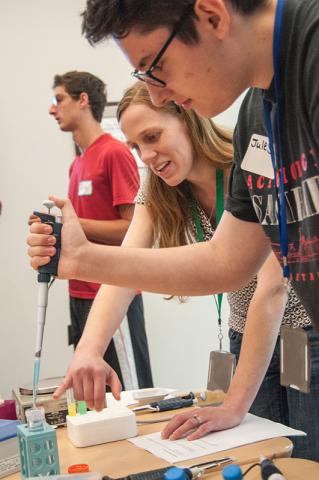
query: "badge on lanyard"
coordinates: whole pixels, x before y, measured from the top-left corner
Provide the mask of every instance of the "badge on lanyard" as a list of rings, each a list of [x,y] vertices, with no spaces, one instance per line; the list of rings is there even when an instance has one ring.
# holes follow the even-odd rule
[[[221,293],[213,296],[215,302],[218,315],[218,324],[219,330],[218,334],[219,350],[210,352],[210,355],[207,388],[209,390],[221,390],[226,393],[231,382],[235,369],[236,363],[236,359],[235,355],[225,350],[224,352],[222,344],[223,336],[221,326],[221,311],[223,294]],[[222,170],[216,170],[216,224],[218,224],[224,209],[224,176]],[[192,212],[197,234],[197,239],[199,242],[204,241],[204,235],[194,199],[192,199]]]
[[[283,80],[280,76],[279,72],[280,62],[279,56],[281,25],[284,0],[278,0],[276,10],[273,52],[274,76],[275,106],[274,127],[273,129],[271,113],[273,106],[270,101],[264,98],[264,115],[269,141],[269,146],[274,172],[279,173],[279,187],[278,189],[275,182],[276,196],[276,201],[278,208],[279,234],[281,256],[283,264],[283,275],[285,283],[289,289],[289,280],[290,274],[288,262],[288,232],[286,210],[286,202],[284,189],[283,168],[283,157],[281,137],[282,135],[282,128],[280,119],[281,113],[281,106],[280,101],[282,96],[281,85]],[[280,381],[281,385],[299,390],[305,393],[309,393],[311,376],[310,367],[310,353],[308,336],[306,331],[301,328],[292,328],[292,326],[286,325],[281,328],[280,338],[281,358]]]
[[[300,327],[294,328],[288,325],[282,325],[280,333],[280,382],[282,386],[290,387],[298,390],[304,393],[310,393],[311,368],[309,338],[306,331]]]
[[[210,352],[209,368],[208,372],[207,389],[208,391],[221,390],[227,392],[233,377],[235,371],[236,365],[236,359],[235,355],[229,352],[220,350]]]

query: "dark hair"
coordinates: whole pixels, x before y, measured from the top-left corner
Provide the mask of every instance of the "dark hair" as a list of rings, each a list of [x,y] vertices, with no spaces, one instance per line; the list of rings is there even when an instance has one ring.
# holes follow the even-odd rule
[[[195,0],[87,0],[86,10],[82,13],[83,19],[82,28],[82,32],[91,44],[93,45],[111,36],[118,38],[123,38],[128,35],[131,30],[141,33],[149,33],[160,27],[167,27],[170,31],[181,17],[186,9],[194,5]],[[177,36],[186,44],[193,44],[198,42],[198,36],[195,23],[196,14],[190,9],[190,14]],[[234,8],[243,14],[248,15],[265,6],[268,0],[230,0]]]
[[[87,93],[89,98],[89,102],[94,119],[101,122],[105,106],[107,101],[106,96],[106,87],[103,81],[97,77],[87,72],[71,71],[61,75],[55,75],[53,84],[53,88],[60,86],[64,86],[67,93],[78,99],[81,93]]]

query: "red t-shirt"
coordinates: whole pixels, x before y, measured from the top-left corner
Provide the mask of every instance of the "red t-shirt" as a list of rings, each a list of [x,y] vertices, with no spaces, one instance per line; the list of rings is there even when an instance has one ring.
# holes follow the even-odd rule
[[[116,207],[125,204],[133,204],[139,187],[139,177],[135,159],[126,145],[108,134],[102,134],[94,143],[89,146],[81,156],[77,156],[71,165],[69,173],[69,197],[79,217],[98,220],[115,220],[121,218]],[[89,299],[94,298],[101,284],[73,280],[69,280],[69,293],[72,297]]]

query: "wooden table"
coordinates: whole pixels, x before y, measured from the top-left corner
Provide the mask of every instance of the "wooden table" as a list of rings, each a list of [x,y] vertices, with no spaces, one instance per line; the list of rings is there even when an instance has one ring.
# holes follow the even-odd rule
[[[130,474],[170,466],[167,462],[138,447],[126,440],[83,448],[74,447],[68,439],[66,427],[59,427],[57,431],[61,473],[67,473],[68,465],[79,463],[88,463],[92,472],[99,472],[103,475],[108,475],[114,478],[118,478]],[[235,457],[237,463],[241,464],[244,471],[249,465],[258,461],[260,455],[269,456],[275,453],[277,457],[290,457],[292,450],[292,443],[289,439],[281,437],[244,446],[199,458],[198,463],[227,456]],[[287,475],[287,479],[295,479],[299,478],[312,479],[319,479],[319,464],[302,460],[283,458],[277,460],[279,466]],[[139,434],[143,435],[161,430],[164,424],[159,422],[154,424],[146,424],[139,426]],[[257,467],[246,475],[247,480],[261,479],[260,472]],[[154,418],[155,414],[157,419],[162,415],[167,417],[167,412],[143,415],[143,420]],[[204,478],[222,478],[220,470],[206,474]],[[7,476],[8,480],[20,480],[20,473]],[[183,465],[197,464],[197,459],[182,462]]]
[[[61,472],[66,472],[69,465],[76,463],[89,463],[91,471],[97,471],[115,478],[121,477],[133,473],[171,466],[169,463],[138,447],[126,440],[90,447],[80,449],[73,446],[68,439],[66,427],[58,432],[58,442],[60,458]],[[204,457],[200,457],[200,462],[202,462],[226,456],[233,456],[241,462],[250,464],[258,460],[261,453],[265,456],[275,453],[279,456],[291,456],[292,444],[289,439],[283,437],[265,441],[210,455]],[[153,426],[144,426],[138,430],[143,434],[151,433],[159,430]],[[188,461],[182,462],[183,465],[189,465],[197,463],[197,459],[193,459]]]
[[[288,480],[319,480],[319,463],[308,460],[299,459],[291,458],[281,458],[274,461],[284,476]],[[247,480],[261,480],[260,469],[257,467],[248,472],[244,478]],[[219,476],[213,476],[210,478],[222,478],[220,474]],[[245,471],[247,467],[243,467],[243,471]]]
[[[68,438],[66,427],[61,427],[57,429],[57,434],[61,473],[66,473],[69,465],[80,463],[88,463],[92,472],[99,472],[103,475],[108,475],[114,478],[125,476],[131,473],[135,473],[170,466],[169,463],[138,447],[126,440],[83,448],[74,447]],[[290,457],[292,450],[292,442],[286,438],[278,438],[252,444],[200,458],[199,462],[202,462],[227,456],[235,457],[239,463],[250,464],[258,460],[260,454],[266,456],[275,453],[280,457]],[[139,434],[143,435],[161,430],[165,424],[163,423],[157,423],[153,424],[145,424],[138,426]],[[167,417],[171,412],[161,412],[141,415],[143,420],[159,419],[161,417]],[[21,474],[17,473],[7,477],[10,480],[18,480]],[[189,465],[197,463],[195,458],[193,460],[182,462],[183,465]]]

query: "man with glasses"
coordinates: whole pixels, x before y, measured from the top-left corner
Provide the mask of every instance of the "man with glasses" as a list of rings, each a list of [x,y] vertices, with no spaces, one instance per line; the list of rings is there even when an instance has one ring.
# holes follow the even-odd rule
[[[126,145],[104,132],[100,124],[106,103],[105,85],[103,81],[88,72],[71,71],[64,74],[55,76],[53,86],[54,94],[49,112],[56,121],[61,131],[71,132],[77,149],[77,155],[70,167],[69,174],[69,197],[76,212],[87,239],[98,244],[121,245],[133,215],[134,207],[134,200],[139,188],[139,178],[136,161]],[[144,319],[142,295],[138,293],[133,299],[119,329],[114,336],[109,345],[101,345],[101,356],[105,350],[104,359],[117,373],[124,389],[144,388],[153,386]],[[69,344],[81,349],[81,337],[94,299],[101,284],[70,279],[69,286],[71,323],[69,327]],[[95,369],[102,368],[100,357],[96,362]]]
[[[160,106],[170,100],[185,108],[193,108],[204,116],[213,117],[226,109],[247,89],[251,87],[243,102],[234,136],[235,155],[225,213],[211,242],[172,249],[148,250],[107,248],[94,250],[73,231],[74,245],[90,259],[90,271],[79,264],[75,253],[65,247],[60,263],[60,275],[67,278],[74,275],[119,285],[175,295],[198,295],[236,290],[242,287],[260,267],[272,248],[283,263],[284,286],[291,280],[315,326],[319,326],[318,296],[319,292],[319,67],[319,2],[315,0],[153,0],[88,0],[83,17],[83,31],[91,44],[113,36],[134,67],[133,76],[146,82],[154,104]],[[47,261],[38,255],[48,255],[47,239],[33,235],[29,239],[34,268]],[[212,430],[223,428],[223,419],[221,415],[198,427],[198,437]],[[179,425],[175,423],[164,432],[167,437],[177,428],[178,435],[183,434],[184,416]],[[73,215],[67,202],[58,201],[64,214]]]
[[[167,49],[175,37],[179,32],[183,26],[193,9],[193,5],[188,5],[185,10],[180,19],[174,26],[172,31],[167,40],[145,72],[136,69],[132,72],[132,76],[137,79],[145,82],[156,87],[162,88],[166,87],[166,82],[160,79],[153,74],[153,72],[157,67],[161,59],[165,53]]]

